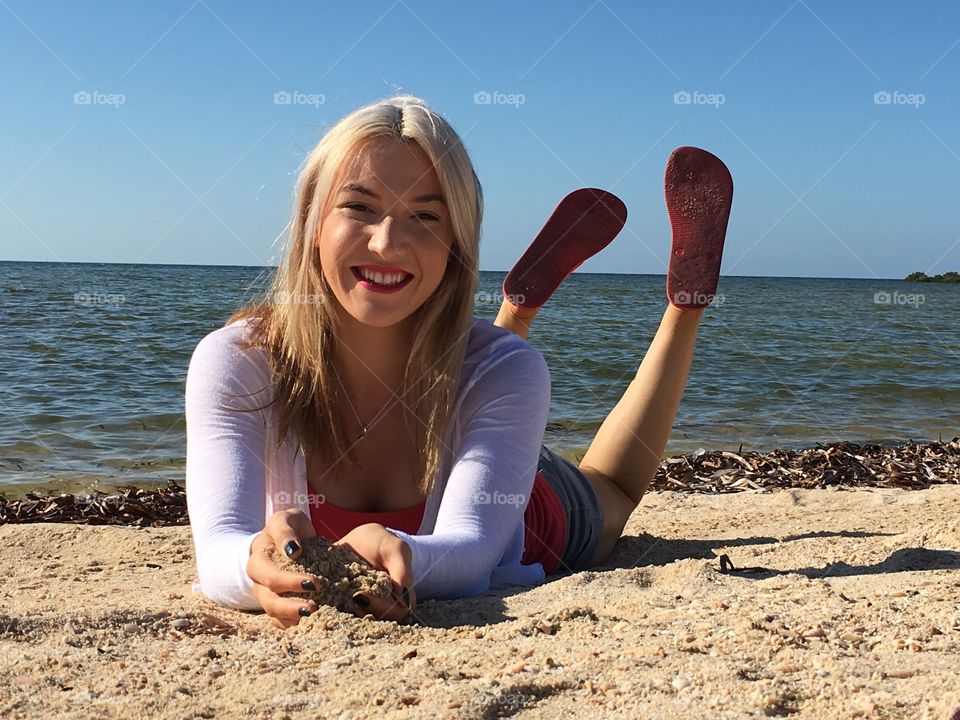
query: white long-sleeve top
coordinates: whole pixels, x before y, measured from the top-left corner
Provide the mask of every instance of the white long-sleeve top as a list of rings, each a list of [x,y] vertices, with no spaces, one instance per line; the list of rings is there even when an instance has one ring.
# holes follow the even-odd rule
[[[474,317],[440,467],[416,535],[389,528],[409,544],[412,551],[414,584],[419,599],[466,597],[505,585],[534,585],[545,579],[542,564],[522,565],[525,502],[498,502],[497,498],[530,498],[550,404],[550,375],[542,355],[515,334]],[[279,450],[274,450],[277,427],[274,408],[239,413],[228,408],[254,409],[271,401],[273,390],[266,350],[241,348],[236,342],[247,337],[249,320],[242,320],[210,333],[197,345],[190,362],[186,384],[186,492],[201,591],[215,603],[239,609],[259,609],[246,568],[252,540],[275,511],[299,507],[309,518],[307,464],[291,429]]]

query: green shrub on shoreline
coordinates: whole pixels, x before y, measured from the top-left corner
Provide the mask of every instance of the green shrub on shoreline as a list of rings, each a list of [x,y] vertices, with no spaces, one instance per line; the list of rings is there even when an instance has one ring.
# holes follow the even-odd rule
[[[947,273],[929,276],[922,272],[916,272],[912,273],[905,278],[906,281],[921,282],[960,283],[960,273],[952,270]]]

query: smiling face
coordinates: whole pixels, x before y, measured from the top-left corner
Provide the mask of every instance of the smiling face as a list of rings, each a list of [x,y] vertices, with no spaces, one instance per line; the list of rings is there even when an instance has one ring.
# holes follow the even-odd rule
[[[418,145],[389,138],[375,138],[364,143],[352,158],[348,158],[332,195],[316,241],[323,274],[340,306],[339,310],[365,325],[384,328],[405,321],[440,287],[454,240],[451,220],[438,177],[428,157]]]

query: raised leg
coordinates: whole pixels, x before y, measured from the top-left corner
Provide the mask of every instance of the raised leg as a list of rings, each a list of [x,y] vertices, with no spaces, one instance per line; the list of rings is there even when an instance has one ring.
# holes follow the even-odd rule
[[[628,519],[652,481],[661,460],[689,374],[702,310],[686,311],[668,304],[658,330],[634,377],[618,403],[605,419],[579,466],[596,491],[605,515],[604,534],[591,565],[600,562],[607,557],[619,538]]]
[[[586,260],[608,245],[622,228],[626,219],[626,207],[616,196],[603,190],[594,188],[582,188],[567,195],[558,205],[533,241],[505,278],[503,285],[504,300],[494,324],[509,330],[526,340],[530,326],[537,313],[568,275]]]
[[[540,308],[529,309],[517,307],[507,300],[503,300],[496,319],[494,322],[495,325],[511,331],[518,335],[525,340],[527,339],[530,327]]]
[[[665,176],[665,195],[673,236],[667,279],[668,305],[657,332],[625,394],[604,421],[579,466],[596,491],[606,518],[601,542],[590,564],[602,562],[614,547],[626,523],[652,481],[664,451],[689,373],[698,329],[704,308],[712,302],[717,286],[725,234],[731,206],[733,187],[729,172],[719,159],[698,148],[685,147],[675,150],[668,161]]]

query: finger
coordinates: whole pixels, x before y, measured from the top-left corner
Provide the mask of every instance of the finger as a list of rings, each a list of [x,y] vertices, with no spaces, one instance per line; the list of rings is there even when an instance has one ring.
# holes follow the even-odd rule
[[[409,551],[409,547],[398,538],[399,545],[393,549],[387,549],[382,556],[382,563],[391,580],[392,596],[386,598],[369,595],[365,593],[357,593],[354,597],[354,602],[369,613],[380,619],[400,621],[406,619],[415,607],[416,598],[413,588],[412,565],[412,555]]]
[[[281,620],[277,618],[270,617],[270,624],[279,629],[284,630],[289,628],[295,625],[289,621]]]
[[[303,512],[297,509],[275,512],[268,520],[264,529],[278,548],[282,549],[286,556],[292,559],[298,559],[301,553],[303,540],[315,538],[316,534],[311,521]]]
[[[392,596],[385,598],[368,595],[364,593],[357,593],[354,597],[354,602],[360,609],[357,613],[362,616],[371,613],[376,619],[385,620],[402,621],[410,615],[410,608],[397,598]]]
[[[317,608],[315,603],[299,598],[289,598],[281,597],[268,588],[255,583],[253,587],[253,593],[266,614],[270,616],[275,625],[284,628],[297,625],[301,619],[315,612]]]
[[[415,593],[411,585],[407,585],[391,577],[391,598],[376,598],[388,603],[393,603],[412,611],[415,607],[416,600]],[[367,596],[372,599],[376,596]]]
[[[383,558],[384,566],[391,579],[396,597],[412,610],[416,607],[416,596],[413,583],[412,554],[405,542],[397,538],[399,545],[385,553]]]
[[[292,529],[296,536],[296,540],[305,540],[317,537],[312,521],[308,515],[298,509],[286,510],[287,522],[288,526]]]
[[[361,617],[371,614],[380,619],[402,620],[409,615],[413,608],[411,603],[415,602],[415,595],[412,590],[391,577],[390,582],[390,595],[385,597],[362,592],[355,593],[352,597],[353,605],[352,610]]]
[[[314,575],[292,572],[280,569],[273,558],[274,545],[266,542],[259,542],[255,539],[247,565],[247,574],[254,582],[264,586],[275,593],[300,593],[314,591],[319,587],[319,579]]]

